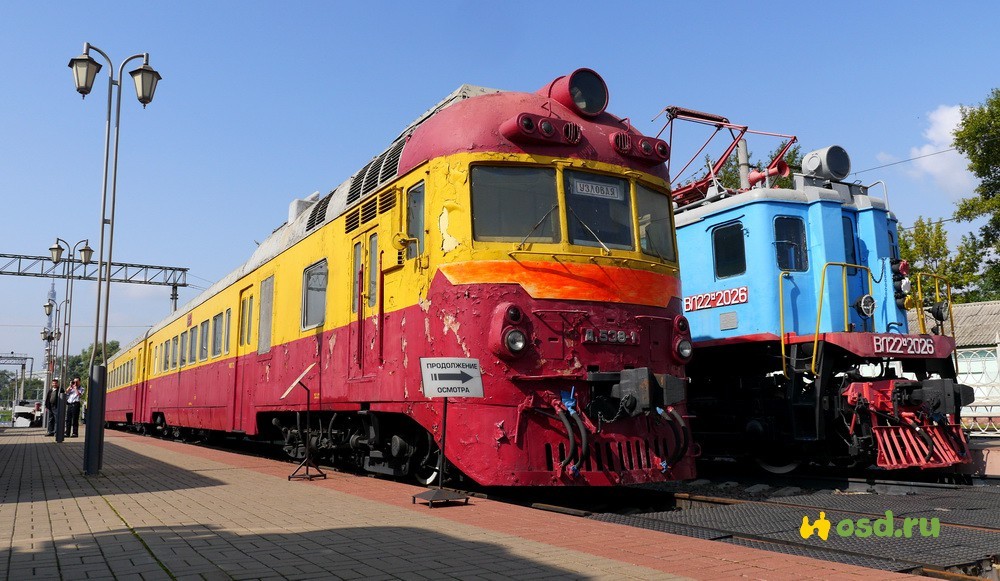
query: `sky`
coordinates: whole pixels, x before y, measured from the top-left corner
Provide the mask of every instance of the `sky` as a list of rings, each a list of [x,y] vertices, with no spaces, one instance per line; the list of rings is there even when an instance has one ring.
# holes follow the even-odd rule
[[[581,66],[595,69],[610,86],[609,112],[629,118],[636,129],[653,136],[663,129],[662,108],[674,105],[720,114],[757,130],[797,135],[803,153],[837,143],[852,156],[852,181],[886,183],[891,208],[905,227],[921,216],[936,220],[950,217],[958,200],[972,195],[976,184],[960,154],[948,150],[961,107],[981,104],[996,85],[1000,47],[994,40],[1000,4],[909,1],[816,3],[790,2],[565,2],[483,1],[367,2],[226,0],[123,3],[98,0],[76,8],[52,0],[5,0],[0,6],[0,51],[4,56],[0,87],[0,253],[43,257],[58,236],[72,244],[85,239],[98,248],[108,69],[102,70],[92,94],[81,101],[67,64],[89,42],[109,55],[116,69],[131,55],[145,52],[162,78],[152,103],[145,109],[137,102],[129,74],[142,60],[128,62],[122,93],[114,261],[187,268],[190,287],[180,289],[181,305],[246,261],[257,244],[285,221],[291,200],[330,191],[386,148],[406,125],[463,83],[508,90],[533,91]],[[31,355],[39,371],[45,349],[38,332],[48,323],[42,309],[51,280],[3,275],[0,279],[0,351]],[[107,338],[128,343],[170,312],[169,287],[117,284],[112,287]],[[95,283],[75,284],[71,353],[77,354],[94,338]],[[953,247],[971,226],[948,222]],[[754,157],[766,155],[777,143],[750,141]],[[63,299],[63,281],[56,282],[59,302]]]

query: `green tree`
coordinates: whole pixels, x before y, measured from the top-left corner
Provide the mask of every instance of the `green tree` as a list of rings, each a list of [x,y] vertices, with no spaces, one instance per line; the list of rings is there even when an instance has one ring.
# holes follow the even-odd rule
[[[68,377],[79,376],[85,389],[89,387],[89,379],[90,371],[89,367],[91,356],[94,351],[94,343],[87,347],[78,355],[71,355],[68,360]],[[120,350],[120,341],[112,340],[107,342],[108,354],[108,359]],[[98,347],[95,364],[102,362],[101,351]]]
[[[942,221],[931,221],[919,216],[912,227],[899,229],[900,256],[908,261],[915,272],[926,272],[946,278],[952,286],[952,299],[957,303],[991,300],[990,290],[981,284],[981,264],[982,243],[975,235],[964,235],[955,254],[949,249],[947,233],[944,229]]]
[[[717,176],[721,184],[728,189],[740,189],[738,156],[734,152],[721,168]],[[801,170],[802,155],[800,145],[794,145],[786,153],[783,160],[789,167],[791,173]],[[778,155],[788,142],[783,140],[776,148],[772,150],[764,160],[759,159],[750,163],[750,171],[763,171]],[[779,188],[790,188],[793,180],[789,177],[776,177],[771,180],[772,187]],[[706,164],[711,165],[711,161],[706,155]],[[748,151],[748,158],[753,159],[752,152]]]
[[[993,89],[985,102],[976,107],[962,107],[961,112],[962,119],[954,133],[954,147],[969,159],[968,169],[980,180],[974,195],[959,202],[955,216],[959,221],[985,220],[977,235],[970,237],[969,248],[978,252],[967,259],[977,264],[979,275],[971,295],[976,300],[1000,300],[1000,216],[1000,89]]]

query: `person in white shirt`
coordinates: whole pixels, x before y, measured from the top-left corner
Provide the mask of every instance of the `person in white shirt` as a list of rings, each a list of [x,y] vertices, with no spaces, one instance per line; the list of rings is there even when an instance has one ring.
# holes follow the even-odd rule
[[[74,377],[66,391],[66,398],[67,407],[66,416],[65,437],[78,437],[81,403],[81,399],[84,391],[81,385],[81,381],[79,377]]]

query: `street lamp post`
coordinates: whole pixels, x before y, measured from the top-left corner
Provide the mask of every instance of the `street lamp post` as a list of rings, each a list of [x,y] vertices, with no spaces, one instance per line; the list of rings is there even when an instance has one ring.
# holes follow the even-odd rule
[[[68,385],[68,361],[70,345],[73,304],[73,296],[76,264],[74,260],[78,250],[82,265],[89,265],[92,261],[93,249],[89,247],[89,240],[85,239],[78,242],[72,246],[64,240],[57,237],[55,243],[49,248],[53,264],[58,265],[61,261],[64,265],[64,278],[66,278],[66,288],[65,293],[66,311],[63,323],[63,335],[65,339],[63,343],[61,380],[64,385]],[[66,261],[62,260],[64,244],[69,253]],[[82,243],[83,247],[79,248]]]
[[[47,327],[42,329],[41,336],[46,345],[46,380],[50,385],[55,376],[55,363],[58,359],[58,342],[61,336],[58,326],[60,311],[59,306],[51,300],[44,305],[47,316],[51,314],[54,304],[56,315],[55,331],[51,330]],[[57,393],[57,405],[54,411],[55,417],[53,421],[55,441],[61,443],[64,439],[65,407],[65,396],[61,393]],[[48,417],[43,413],[45,423],[48,425]],[[62,384],[59,389],[63,389]]]
[[[98,260],[98,272],[97,301],[94,336],[94,347],[91,358],[84,456],[84,471],[86,475],[98,475],[102,464],[104,433],[104,412],[106,395],[107,331],[114,225],[121,99],[121,80],[125,65],[134,59],[143,58],[143,65],[130,72],[135,84],[137,98],[144,107],[152,101],[156,86],[162,76],[148,65],[148,53],[135,54],[124,60],[118,68],[118,80],[114,75],[114,66],[109,56],[97,47],[85,42],[83,54],[70,60],[69,65],[73,72],[77,91],[85,98],[90,92],[102,65],[89,55],[92,48],[108,62],[109,72],[103,177],[102,184],[102,203]],[[101,343],[102,348],[101,361],[97,363],[96,358],[99,333],[102,323],[102,287],[101,274],[104,278],[103,333]],[[116,93],[115,119],[114,154],[112,159],[110,137],[112,102]],[[108,206],[108,185],[109,163],[111,159],[110,212]],[[105,230],[108,226],[107,245],[107,255],[105,258]]]

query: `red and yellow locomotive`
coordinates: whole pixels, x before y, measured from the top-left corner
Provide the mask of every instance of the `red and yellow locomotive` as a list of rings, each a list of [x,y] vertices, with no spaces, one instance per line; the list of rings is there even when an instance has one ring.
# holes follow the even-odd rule
[[[373,472],[434,482],[442,430],[443,400],[425,397],[421,371],[428,360],[470,364],[470,372],[448,374],[457,387],[481,381],[483,398],[452,397],[448,404],[445,458],[464,475],[482,485],[612,485],[693,477],[694,469],[687,423],[685,364],[691,356],[690,332],[681,307],[675,236],[665,165],[670,150],[664,141],[641,135],[624,120],[606,112],[608,89],[596,72],[582,68],[530,94],[463,86],[404,130],[392,146],[326,196],[293,202],[287,222],[262,243],[249,261],[125,349],[112,362],[106,421],[166,433],[239,433],[270,440],[280,434],[290,455],[300,458],[306,447]],[[288,390],[300,379],[309,388],[310,425],[306,427],[304,390]]]

